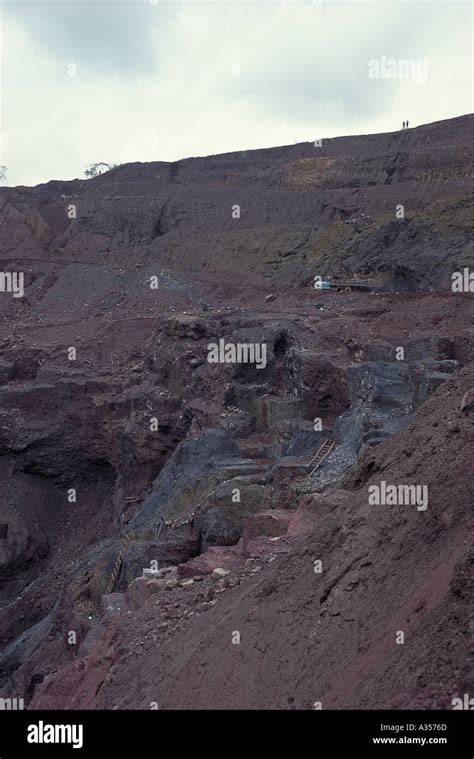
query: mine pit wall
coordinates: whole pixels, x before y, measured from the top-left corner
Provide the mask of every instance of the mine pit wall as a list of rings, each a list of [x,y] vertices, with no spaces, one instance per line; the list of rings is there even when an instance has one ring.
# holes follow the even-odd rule
[[[247,497],[247,515],[265,508],[287,508],[296,504],[294,486],[308,476],[302,463],[280,460],[288,440],[288,433],[307,428],[304,398],[253,394],[252,385],[245,385],[245,389],[255,421],[255,431],[264,437],[268,434],[270,443],[267,447],[276,461],[264,483],[246,482],[248,464],[237,458],[238,449],[229,440],[229,461],[215,461],[213,475],[198,471],[195,481],[184,482],[182,490],[174,492],[171,511],[165,515],[179,524],[162,532],[159,543],[155,541],[154,496],[150,497],[150,523],[130,548],[118,588],[123,591],[158,554],[165,565],[185,562],[213,545],[234,545],[241,535],[242,515],[228,508],[229,494],[227,489],[234,478]],[[407,362],[375,361],[359,364],[344,370],[334,367],[340,383],[345,381],[350,405],[337,418],[336,430],[340,456],[346,448],[354,457],[345,459],[331,458],[322,466],[323,482],[327,484],[338,482],[357,459],[360,450],[370,442],[370,430],[372,423],[378,439],[394,433],[439,384],[447,379],[456,368],[454,346],[449,340],[421,340],[409,347]],[[67,597],[63,594],[56,624],[61,631],[62,620],[74,619],[77,629],[83,629],[84,641],[89,631],[86,619],[80,613],[95,614],[100,604],[120,542],[115,540],[111,545],[91,549],[77,567]],[[314,400],[315,374],[321,372],[321,355],[302,355],[300,371],[293,373],[292,386]],[[36,456],[33,449],[26,452],[24,465],[30,476],[41,476],[44,471],[61,473],[61,460],[50,452]],[[121,461],[127,460],[146,444],[127,435],[122,438],[118,449]],[[41,621],[42,613],[37,609],[34,617],[25,617],[21,628],[7,630],[12,637]],[[121,500],[133,471],[122,472],[122,488],[115,480],[116,508]],[[118,423],[124,420],[130,407],[128,400],[124,398],[116,405]],[[392,355],[393,346],[367,349],[381,358]],[[209,456],[214,457],[223,450],[223,439],[217,439],[209,449]],[[203,504],[193,526],[188,517],[195,509],[195,504]],[[86,436],[81,442],[90,464],[91,450]],[[327,408],[335,409],[324,387],[322,397]],[[143,504],[130,505],[131,523]],[[198,440],[196,450],[206,451],[206,443]],[[172,467],[179,445],[170,454],[169,462]],[[309,444],[298,452],[314,451],[314,446]],[[68,650],[63,648],[60,657],[68,656]],[[205,468],[209,459],[205,456],[202,463]],[[325,358],[324,367],[333,366]],[[179,470],[184,462],[177,458]],[[157,476],[161,483],[163,468]],[[113,435],[117,441],[122,433]],[[319,486],[315,481],[310,490]],[[226,509],[225,523],[221,518]]]
[[[121,591],[158,555],[163,563],[178,564],[212,546],[235,545],[242,533],[242,519],[262,509],[295,505],[295,485],[305,480],[309,493],[336,483],[367,450],[399,431],[421,404],[460,368],[474,360],[474,339],[462,328],[450,337],[390,340],[390,344],[367,337],[356,347],[315,331],[300,341],[315,348],[305,351],[299,344],[299,325],[287,337],[285,319],[255,312],[251,329],[247,314],[212,316],[211,305],[204,316],[156,314],[156,294],[145,285],[145,276],[157,260],[184,275],[160,271],[160,305],[185,312],[197,283],[183,276],[202,267],[218,270],[209,287],[224,297],[237,292],[245,304],[252,299],[229,272],[261,274],[286,298],[288,286],[308,284],[317,272],[378,279],[378,286],[395,292],[441,290],[451,322],[465,295],[452,299],[450,273],[473,263],[470,116],[391,135],[329,140],[316,161],[312,144],[252,152],[250,161],[235,155],[190,160],[159,168],[162,179],[156,182],[158,164],[130,165],[92,181],[52,182],[37,188],[0,188],[0,243],[7,251],[18,249],[31,274],[28,300],[1,300],[2,318],[20,323],[17,335],[30,345],[5,337],[0,364],[0,472],[6,495],[0,513],[0,627],[7,654],[0,662],[0,685],[48,634],[48,656],[57,668],[77,653],[65,644],[64,632],[73,624],[78,631],[81,655],[93,645],[97,615],[125,529],[145,512],[117,585]],[[243,342],[263,339],[274,349],[265,372],[206,365],[206,342],[227,335]],[[116,376],[91,377],[91,364],[65,369],[63,350],[72,329],[64,317],[91,323],[91,332],[83,337],[91,360]],[[308,483],[303,458],[334,432],[338,447]],[[238,186],[250,200],[236,233],[229,218],[223,231],[222,208]],[[166,481],[166,466],[188,469],[199,452],[185,447],[194,438],[205,454],[193,478],[185,482]],[[22,673],[27,701],[44,675],[41,657]],[[139,424],[153,407],[161,423],[156,435],[149,436]],[[392,218],[402,188],[410,209],[404,222]],[[172,522],[156,540],[156,515],[166,507]],[[72,225],[64,213],[71,198],[80,210]],[[243,507],[229,502],[229,487],[241,489]],[[78,490],[78,503],[64,503],[72,479]],[[210,446],[208,428],[229,434]],[[429,326],[439,330],[445,316],[435,311]],[[394,362],[396,344],[405,346],[405,362]],[[88,296],[71,303],[70,294],[79,285]],[[53,343],[32,344],[51,327]],[[130,376],[136,344],[146,346]],[[368,207],[371,219],[345,224]],[[3,259],[5,271],[11,271],[15,260],[9,252]],[[448,142],[453,166],[441,165]],[[182,407],[181,384],[193,399]],[[188,212],[190,196],[201,198],[190,216]],[[394,165],[404,140],[404,165]],[[316,416],[325,424],[320,434],[313,429]],[[137,203],[129,198],[140,194],[151,202]]]
[[[174,524],[166,526],[157,541],[155,511],[161,506],[150,501],[151,519],[131,544],[116,589],[123,592],[158,555],[161,566],[185,563],[214,546],[235,546],[241,538],[245,519],[263,509],[294,509],[304,491],[311,493],[340,483],[365,450],[399,431],[419,405],[456,371],[460,362],[473,360],[474,344],[464,334],[454,338],[426,336],[399,340],[405,347],[405,361],[393,361],[397,341],[333,342],[332,351],[302,349],[294,338],[279,343],[264,375],[248,366],[234,372],[231,366],[204,367],[204,385],[198,360],[205,356],[206,327],[199,323],[185,324],[173,317],[167,326],[175,348],[196,366],[184,369],[187,383],[197,397],[210,386],[209,373],[219,386],[212,407],[202,414],[198,402],[183,408],[177,395],[168,392],[183,374],[182,363],[162,362],[163,350],[160,344],[149,368],[151,383],[138,374],[120,394],[107,378],[58,377],[52,366],[40,366],[32,373],[30,357],[0,364],[6,384],[1,392],[8,405],[0,413],[7,423],[1,435],[5,454],[20,446],[16,456],[17,468],[34,483],[58,480],[63,488],[78,469],[94,481],[86,499],[106,518],[79,541],[75,537],[84,526],[62,525],[56,536],[47,535],[46,547],[30,560],[27,553],[20,557],[18,587],[3,585],[4,599],[15,603],[0,616],[0,624],[10,642],[41,622],[59,599],[54,629],[57,662],[66,662],[72,651],[64,645],[64,632],[73,619],[83,646],[91,635],[121,542],[121,532],[131,525],[147,500],[153,480],[159,478],[182,444],[198,436],[198,448],[209,454],[202,466],[215,459],[211,472],[199,471],[195,480],[175,491],[169,515]],[[60,541],[74,559],[73,568],[64,572],[67,588],[26,586],[43,571],[44,562],[53,561]],[[326,438],[335,434],[338,446],[321,468],[310,479],[305,463]],[[23,405],[33,398],[39,425],[23,450],[24,431],[28,426],[8,410]],[[200,429],[192,427],[198,412],[208,427],[227,429],[229,444],[219,440],[214,448],[208,450]],[[161,420],[157,435],[151,438],[136,426],[151,404]],[[244,506],[232,505],[228,496],[234,486],[240,489]],[[55,403],[59,434],[45,424]],[[7,538],[0,538],[0,547],[13,536],[8,515],[0,520],[7,528]],[[280,328],[263,334],[271,345]],[[322,417],[323,431],[314,430],[314,418]],[[217,460],[227,444],[229,460]],[[73,406],[72,418],[63,409]],[[229,403],[237,408],[221,412]],[[318,336],[318,347],[327,337]],[[27,593],[16,600],[24,587]]]

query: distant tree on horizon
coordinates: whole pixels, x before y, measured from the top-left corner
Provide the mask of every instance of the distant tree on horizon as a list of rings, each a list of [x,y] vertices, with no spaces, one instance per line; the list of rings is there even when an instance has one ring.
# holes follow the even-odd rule
[[[86,167],[84,173],[87,178],[92,178],[106,172],[110,168],[108,163],[103,162],[97,162],[93,163]]]

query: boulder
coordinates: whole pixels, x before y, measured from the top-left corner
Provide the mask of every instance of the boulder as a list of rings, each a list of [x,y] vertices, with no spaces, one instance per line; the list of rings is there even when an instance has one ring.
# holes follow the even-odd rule
[[[214,577],[218,579],[225,577],[230,574],[230,570],[222,568],[223,567],[218,567],[213,570],[212,575]]]
[[[142,607],[145,605],[150,597],[164,590],[165,590],[168,580],[163,578],[157,579],[149,579],[146,577],[138,577],[128,586],[125,597],[128,608],[132,611]]]

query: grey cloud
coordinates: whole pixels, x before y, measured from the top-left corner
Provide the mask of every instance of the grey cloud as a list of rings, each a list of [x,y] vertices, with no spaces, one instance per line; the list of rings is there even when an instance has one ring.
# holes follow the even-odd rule
[[[300,46],[293,40],[278,39],[273,46],[263,30],[262,39],[269,42],[268,53],[263,43],[261,59],[246,67],[244,62],[241,76],[233,81],[231,91],[234,98],[251,99],[256,111],[281,117],[292,117],[299,121],[313,119],[319,126],[356,118],[368,118],[382,111],[405,85],[403,81],[373,80],[368,79],[368,64],[371,59],[380,59],[381,55],[397,59],[417,59],[425,57],[430,49],[432,27],[440,22],[459,15],[459,7],[450,8],[443,4],[410,3],[408,7],[387,3],[346,5],[343,24],[339,30],[334,22],[338,7],[327,7],[324,16],[316,6],[314,12],[314,49],[310,51],[304,43]],[[325,28],[335,43],[329,51],[318,49],[318,37]],[[362,12],[366,20],[363,38],[358,35]],[[305,23],[305,34],[311,33],[313,27]],[[469,24],[469,12],[466,7],[465,24]],[[355,31],[351,36],[352,23]]]
[[[8,183],[30,183],[79,175],[88,161],[176,160],[188,156],[285,144],[312,138],[366,131],[390,131],[408,117],[413,125],[472,111],[470,60],[472,8],[449,1],[442,3],[389,2],[337,3],[326,0],[320,7],[296,4],[288,11],[279,3],[238,3],[206,2],[198,7],[189,1],[153,6],[146,0],[41,0],[0,0],[9,3],[4,14],[3,109],[6,121],[3,162],[8,166]],[[428,85],[368,79],[368,60],[383,56],[398,58],[429,58],[430,79]],[[73,84],[63,69],[69,61],[78,64],[78,75]],[[233,76],[232,63],[241,63],[241,76]]]
[[[114,74],[122,76],[153,73],[160,47],[164,46],[177,12],[177,7],[171,5],[153,6],[145,0],[97,0],[93,2],[89,0],[37,0],[31,3],[24,0],[7,0],[5,7],[6,21],[10,17],[27,33],[36,46],[42,47],[47,53],[68,63],[73,62],[84,70],[99,76]]]

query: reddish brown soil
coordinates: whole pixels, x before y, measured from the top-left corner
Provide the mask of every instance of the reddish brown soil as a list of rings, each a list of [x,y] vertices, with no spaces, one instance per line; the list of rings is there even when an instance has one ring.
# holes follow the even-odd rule
[[[320,701],[323,708],[450,708],[453,697],[474,691],[470,669],[472,574],[472,464],[474,449],[474,335],[472,294],[452,294],[448,278],[454,267],[473,266],[470,115],[407,132],[330,141],[320,157],[335,160],[315,165],[308,145],[186,161],[179,165],[128,165],[95,180],[0,190],[0,256],[4,270],[26,270],[24,299],[0,293],[0,470],[5,484],[0,523],[9,525],[8,539],[0,541],[0,696],[25,696],[29,708],[147,709],[155,701],[161,709],[312,709]],[[309,478],[305,468],[317,445],[289,460],[282,455],[296,424],[307,430],[320,411],[327,436],[337,438],[335,424],[353,404],[350,373],[360,365],[395,365],[393,351],[404,346],[415,399],[399,432],[360,449],[357,462],[324,487]],[[237,526],[217,486],[227,483],[225,464],[216,464],[217,485],[205,469],[177,495],[159,543],[148,523],[136,530],[114,595],[105,596],[111,570],[125,533],[156,492],[156,482],[185,444],[202,441],[208,430],[225,432],[250,462],[250,475],[231,462],[246,488],[245,516]],[[264,377],[206,361],[207,344],[220,336],[267,340],[272,358]],[[429,507],[368,505],[368,486],[379,482],[428,485]],[[314,291],[310,279],[322,269],[374,279],[384,290],[343,293]],[[241,537],[203,545],[198,523],[210,505],[218,510],[217,529],[228,519]],[[160,548],[160,565],[178,565],[178,585],[165,587],[166,577],[136,581]],[[392,207],[405,199],[410,211],[406,229],[393,229]],[[238,230],[227,216],[237,193],[247,204]],[[78,222],[65,223],[63,210],[71,200],[78,200]],[[364,211],[372,220],[357,231],[343,222]],[[148,419],[156,414],[161,424],[151,436]],[[66,501],[70,487],[77,488],[77,503]],[[160,276],[158,291],[148,287],[152,275]],[[77,632],[77,646],[67,644],[70,630]],[[78,350],[75,362],[66,357],[70,345]],[[212,575],[216,562],[230,574]]]

